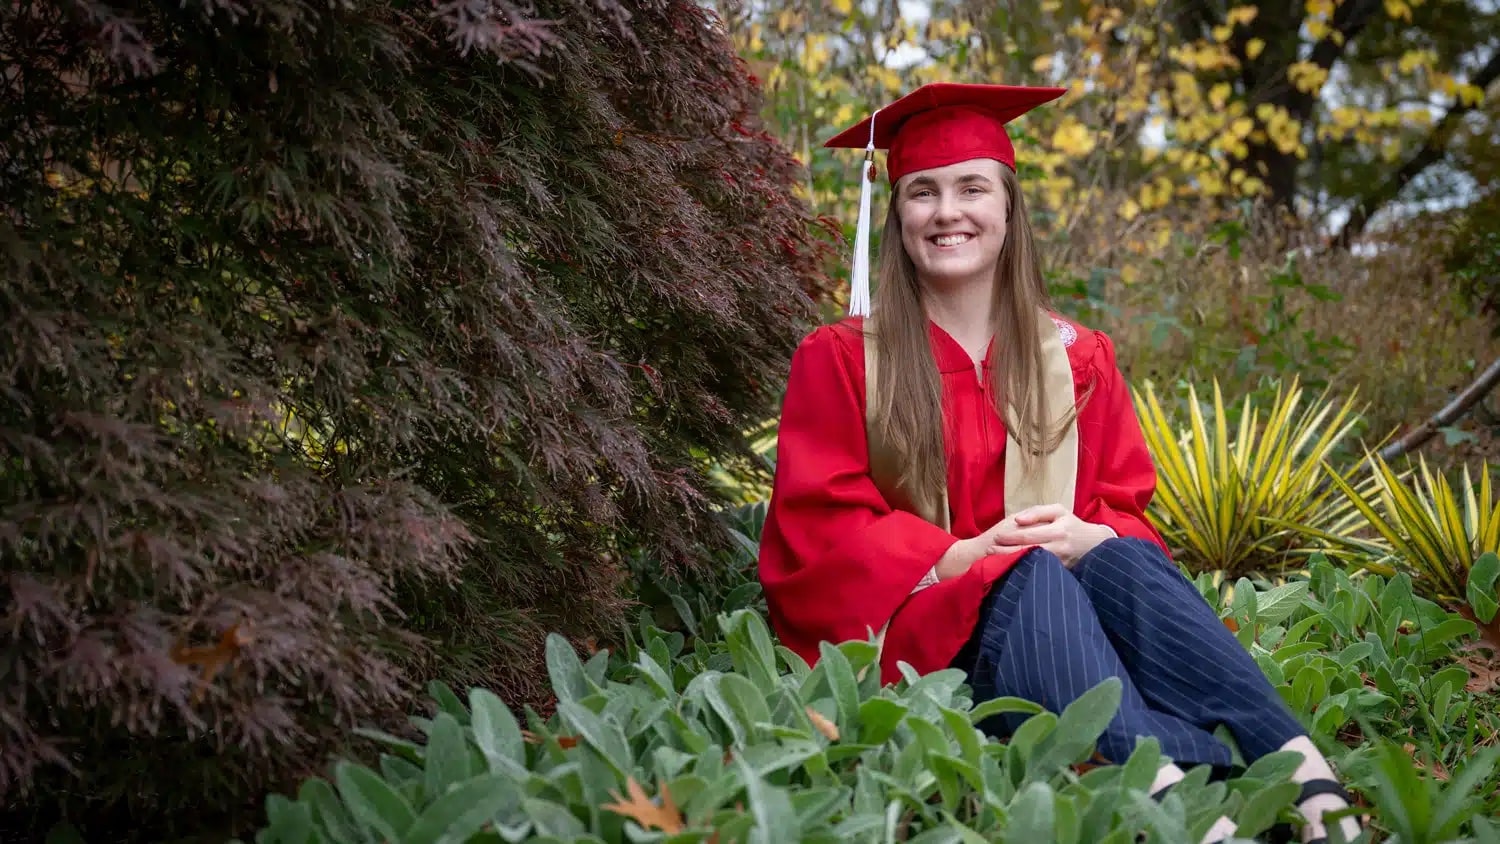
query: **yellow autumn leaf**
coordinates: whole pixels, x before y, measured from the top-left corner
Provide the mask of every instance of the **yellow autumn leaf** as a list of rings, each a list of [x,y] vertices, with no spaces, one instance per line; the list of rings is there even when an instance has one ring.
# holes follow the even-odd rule
[[[1263,191],[1264,187],[1264,182],[1258,177],[1251,176],[1244,179],[1240,187],[1243,195],[1250,196],[1257,195]]]
[[[1225,185],[1221,176],[1216,171],[1206,170],[1197,174],[1198,189],[1204,196],[1217,196],[1225,193]]]
[[[1437,59],[1435,52],[1428,50],[1408,50],[1402,54],[1398,62],[1398,68],[1401,74],[1409,74],[1420,68],[1432,67]]]
[[[1480,87],[1473,84],[1466,83],[1459,86],[1457,90],[1458,99],[1462,105],[1469,107],[1477,107],[1484,99],[1484,90]]]
[[[1185,72],[1177,72],[1172,74],[1172,82],[1174,93],[1181,96],[1190,103],[1197,103],[1200,97],[1197,77],[1193,74]]]
[[[1247,25],[1254,21],[1258,15],[1258,7],[1250,5],[1243,5],[1231,8],[1227,14],[1225,19],[1232,25]]]
[[[1209,100],[1214,109],[1219,110],[1223,110],[1232,91],[1232,86],[1226,82],[1218,82],[1210,91]]]
[[[832,4],[836,12],[847,16],[853,12],[853,0],[832,0]]]
[[[1260,38],[1252,38],[1246,42],[1245,50],[1247,58],[1253,61],[1262,53],[1266,42]]]
[[[1304,7],[1308,17],[1313,18],[1319,17],[1324,18],[1330,18],[1334,14],[1336,4],[1334,0],[1307,0]]]
[[[1036,58],[1032,63],[1031,68],[1033,72],[1040,73],[1044,73],[1048,71],[1052,68],[1054,57],[1050,54],[1044,54]]]
[[[1231,36],[1233,32],[1233,26],[1226,24],[1213,27],[1211,31],[1214,40],[1221,43],[1227,41]]]
[[[1132,221],[1139,216],[1142,210],[1139,204],[1133,199],[1127,198],[1121,205],[1118,211],[1118,215],[1127,222]]]
[[[940,18],[931,23],[928,38],[942,41],[956,41],[967,40],[973,33],[973,26],[967,21],[948,18]]]
[[[1051,140],[1052,148],[1073,157],[1080,157],[1086,155],[1095,148],[1095,140],[1092,133],[1076,120],[1068,119],[1054,131]]]
[[[1306,25],[1310,37],[1315,41],[1321,41],[1331,33],[1337,34],[1327,22],[1327,21],[1321,18],[1310,18],[1306,20]]]
[[[1384,0],[1384,7],[1388,16],[1395,20],[1403,20],[1407,22],[1412,22],[1412,12],[1411,8],[1405,0]]]
[[[1120,278],[1123,283],[1127,285],[1133,284],[1139,280],[1140,274],[1139,270],[1136,266],[1128,264],[1120,268]]]
[[[824,68],[830,64],[831,52],[823,46],[825,39],[818,37],[810,37],[804,44],[802,63],[803,67],[809,75],[820,75]]]
[[[1310,61],[1299,61],[1288,66],[1287,71],[1288,78],[1297,89],[1305,93],[1315,93],[1321,88],[1328,78],[1328,70]]]

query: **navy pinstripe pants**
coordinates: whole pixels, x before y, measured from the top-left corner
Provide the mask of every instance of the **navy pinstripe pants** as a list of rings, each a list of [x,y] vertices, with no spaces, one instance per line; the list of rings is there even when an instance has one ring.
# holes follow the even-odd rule
[[[1230,749],[1210,732],[1221,724],[1227,726],[1250,762],[1305,732],[1248,652],[1231,634],[1193,586],[1152,542],[1131,538],[1112,538],[1098,545],[1068,570],[1051,552],[1035,548],[994,586],[981,608],[979,627],[953,663],[968,673],[976,702],[1004,695],[1031,700],[1058,714],[1083,693],[1112,675],[1124,681],[1121,707],[1097,744],[1097,752],[1109,762],[1125,762],[1139,737],[1156,737],[1163,753],[1184,767],[1206,763],[1222,769],[1232,764]],[[993,735],[1009,735],[1025,717],[1006,713],[980,725]]]

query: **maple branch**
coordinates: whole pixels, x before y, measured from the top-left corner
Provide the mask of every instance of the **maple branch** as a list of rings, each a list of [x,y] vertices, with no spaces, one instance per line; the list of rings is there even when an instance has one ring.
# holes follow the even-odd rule
[[[1382,0],[1351,0],[1338,6],[1331,22],[1332,29],[1339,37],[1325,37],[1315,45],[1308,60],[1327,71],[1344,53],[1348,45],[1368,24],[1374,14],[1382,5]]]
[[[1448,143],[1464,115],[1473,110],[1477,104],[1465,103],[1461,98],[1451,106],[1429,134],[1421,149],[1386,180],[1359,200],[1335,239],[1335,245],[1347,249],[1355,238],[1363,234],[1374,214],[1395,199],[1414,178],[1445,155]],[[1483,90],[1500,77],[1500,50],[1497,50],[1487,63],[1475,74],[1470,83]]]

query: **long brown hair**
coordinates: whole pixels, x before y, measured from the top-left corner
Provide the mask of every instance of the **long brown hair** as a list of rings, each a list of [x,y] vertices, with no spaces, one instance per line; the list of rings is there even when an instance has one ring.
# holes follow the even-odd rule
[[[879,364],[874,423],[896,466],[901,467],[900,484],[913,491],[941,490],[946,486],[941,383],[930,345],[929,327],[915,266],[903,246],[898,197],[894,191],[887,213],[876,266],[878,283],[872,299],[872,321],[867,321],[866,342],[874,341]],[[1040,462],[1037,458],[1057,448],[1072,417],[1050,421],[1045,414],[1043,363],[1036,339],[1050,301],[1034,245],[1034,236],[1015,172],[1002,165],[1002,181],[1007,197],[1007,235],[998,259],[994,289],[996,319],[992,395],[1009,432],[1022,447],[1025,472],[1033,471]]]

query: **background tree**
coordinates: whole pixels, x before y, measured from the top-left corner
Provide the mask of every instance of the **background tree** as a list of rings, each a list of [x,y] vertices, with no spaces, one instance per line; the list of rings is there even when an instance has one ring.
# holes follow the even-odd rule
[[[0,786],[7,830],[38,831],[62,815],[103,836],[220,835],[258,814],[262,792],[313,770],[348,725],[396,721],[425,678],[488,685],[514,703],[546,704],[542,631],[564,631],[579,641],[620,629],[624,550],[646,547],[669,568],[701,559],[719,543],[706,467],[743,451],[741,430],[772,412],[787,356],[805,327],[822,260],[805,208],[790,193],[800,167],[759,124],[760,91],[709,14],[690,2],[405,3],[21,1],[0,9],[0,370],[5,376],[0,422]]]
[[[1187,199],[1258,197],[1352,237],[1377,213],[1398,199],[1417,207],[1433,197],[1467,202],[1489,172],[1495,117],[1483,94],[1500,73],[1500,17],[1482,0],[1306,0],[1276,6],[1143,0],[1121,3],[1069,0],[1013,5],[947,0],[909,8],[884,0],[748,2],[720,0],[742,53],[768,67],[773,120],[803,155],[861,110],[933,79],[1067,85],[1073,91],[1056,106],[1027,115],[1023,129],[1037,138],[1031,153],[1061,224],[1127,184],[1134,197],[1121,209],[1127,217]],[[842,198],[848,182],[834,182]]]

